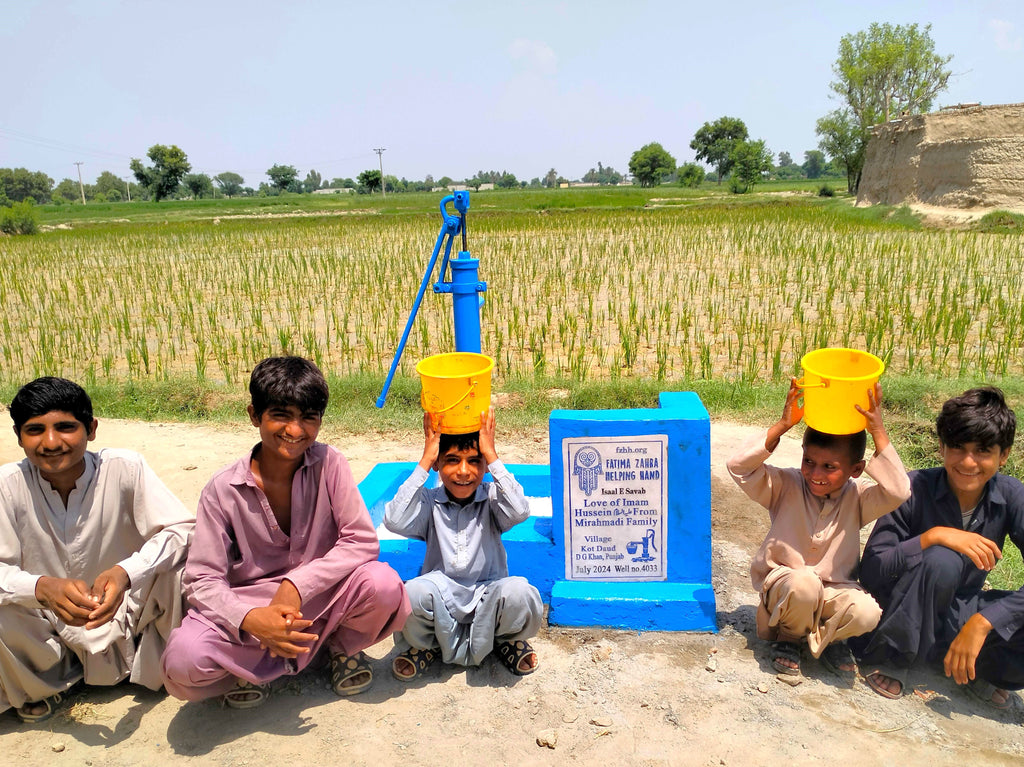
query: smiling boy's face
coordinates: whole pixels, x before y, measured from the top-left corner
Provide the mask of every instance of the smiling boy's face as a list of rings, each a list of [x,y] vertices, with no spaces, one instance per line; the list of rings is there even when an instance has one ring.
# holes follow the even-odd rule
[[[463,506],[472,500],[483,479],[486,469],[485,463],[477,445],[470,448],[463,449],[453,446],[443,455],[439,457],[435,467],[450,499]]]
[[[983,446],[976,442],[969,442],[962,445],[948,446],[940,443],[940,452],[950,486],[964,509],[969,508],[977,503],[987,483],[1005,464],[1011,449],[1002,450],[998,445]]]
[[[801,464],[801,474],[812,495],[820,498],[829,497],[840,490],[848,479],[859,477],[865,466],[864,460],[852,464],[848,450],[825,447],[811,444],[803,446],[803,458]]]
[[[18,432],[18,443],[24,450],[27,458],[40,472],[45,479],[55,486],[74,483],[84,470],[84,459],[89,441],[95,439],[96,429],[95,418],[88,429],[69,412],[55,410],[27,419]]]

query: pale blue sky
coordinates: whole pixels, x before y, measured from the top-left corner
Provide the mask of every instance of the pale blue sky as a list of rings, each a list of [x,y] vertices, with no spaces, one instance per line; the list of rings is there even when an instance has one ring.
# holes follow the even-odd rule
[[[682,163],[693,158],[689,143],[699,125],[725,115],[738,117],[775,152],[788,150],[798,162],[816,145],[815,120],[837,105],[828,88],[840,38],[877,22],[930,24],[938,53],[953,54],[954,79],[937,106],[967,101],[994,104],[1024,102],[1024,2],[1017,0],[936,1],[890,0],[690,3],[680,0],[508,2],[348,2],[257,0],[3,0],[0,28],[6,83],[0,103],[0,166],[41,170],[57,180],[75,175],[74,161],[83,161],[83,177],[90,183],[103,169],[128,176],[128,162],[156,143],[178,144],[200,172],[236,171],[255,188],[275,162],[318,171],[326,178],[352,176],[378,165],[374,147],[385,147],[384,172],[411,179],[472,176],[478,170],[507,170],[526,181],[554,167],[565,177],[577,178],[600,162],[625,172],[631,152],[657,140]]]

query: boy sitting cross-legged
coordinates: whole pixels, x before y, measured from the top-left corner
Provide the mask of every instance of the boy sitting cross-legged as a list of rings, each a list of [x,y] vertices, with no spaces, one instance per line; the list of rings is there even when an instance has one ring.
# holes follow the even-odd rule
[[[363,692],[372,682],[372,668],[362,650],[401,627],[410,609],[400,577],[389,566],[377,560],[380,543],[346,461],[339,451],[316,441],[328,399],[327,382],[313,362],[297,357],[272,357],[259,362],[251,374],[249,417],[260,433],[260,443],[238,461],[215,474],[200,497],[194,541],[185,568],[185,592],[192,609],[172,635],[162,660],[166,687],[176,698],[195,700],[222,695],[230,708],[250,708],[263,702],[267,683],[283,675],[299,673],[324,649],[330,654],[331,687],[338,696]]]
[[[740,488],[769,511],[772,527],[750,565],[753,586],[760,594],[757,613],[757,636],[771,641],[772,666],[782,674],[799,675],[801,643],[806,642],[812,655],[850,684],[856,679],[856,665],[845,640],[872,630],[882,613],[875,600],[856,583],[860,528],[896,508],[910,496],[910,486],[903,466],[884,429],[879,406],[881,391],[877,385],[869,395],[870,409],[856,408],[865,418],[876,448],[872,460],[864,466],[865,434],[831,435],[807,427],[803,439],[803,456],[800,469],[781,469],[763,463],[779,444],[780,437],[802,419],[803,410],[797,401],[803,393],[793,380],[780,421],[748,442],[726,464]],[[869,485],[851,481],[866,471],[878,484]]]
[[[544,610],[538,590],[521,577],[509,577],[501,534],[531,515],[522,489],[498,458],[495,448],[495,417],[493,407],[481,419],[480,433],[460,435],[439,434],[432,426],[429,414],[424,415],[425,449],[418,466],[385,509],[385,526],[393,532],[426,542],[426,553],[420,576],[406,583],[413,611],[403,630],[394,637],[399,653],[392,665],[393,675],[401,681],[413,681],[441,655],[445,663],[476,667],[495,647],[503,664],[515,675],[531,674],[538,666],[537,654],[526,640],[538,633]],[[437,470],[443,487],[424,487],[431,467]],[[494,483],[482,483],[485,470],[491,471]]]

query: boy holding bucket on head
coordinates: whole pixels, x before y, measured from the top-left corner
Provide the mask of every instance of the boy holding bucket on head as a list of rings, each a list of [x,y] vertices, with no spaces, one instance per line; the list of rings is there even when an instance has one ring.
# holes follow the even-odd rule
[[[537,655],[527,640],[536,634],[542,622],[543,606],[538,590],[521,577],[510,577],[501,535],[531,515],[522,488],[498,458],[495,446],[495,415],[492,407],[480,416],[478,432],[447,434],[443,417],[428,412],[424,414],[425,445],[420,463],[386,507],[384,524],[392,532],[426,542],[426,554],[420,575],[406,583],[413,611],[402,630],[394,636],[399,653],[392,663],[393,676],[406,683],[420,677],[440,656],[445,663],[477,667],[493,649],[509,671],[520,676],[533,673],[538,666]],[[441,487],[425,487],[431,467],[440,475]],[[483,482],[485,470],[490,472],[494,482]]]
[[[379,541],[345,458],[335,449],[316,441],[328,400],[328,387],[320,370],[311,361],[298,357],[270,357],[258,363],[251,373],[249,417],[261,440],[249,453],[214,475],[200,496],[194,541],[185,566],[184,591],[192,608],[171,636],[162,659],[165,687],[178,699],[199,700],[220,695],[228,707],[246,709],[263,703],[268,682],[300,672],[324,651],[330,657],[329,680],[336,695],[352,695],[366,690],[373,681],[372,666],[362,651],[402,625],[409,609],[401,579],[387,564],[378,561]]]
[[[845,640],[872,630],[882,613],[876,601],[856,583],[860,528],[896,508],[909,497],[910,487],[904,467],[889,440],[880,413],[881,388],[876,384],[865,390],[867,409],[855,403],[833,404],[833,408],[858,412],[874,442],[875,454],[867,465],[864,460],[866,437],[863,430],[850,434],[833,434],[807,426],[803,439],[801,468],[780,469],[764,463],[779,444],[780,438],[802,419],[805,409],[798,403],[805,390],[793,378],[780,421],[746,442],[727,463],[728,470],[741,489],[770,512],[771,528],[751,563],[751,582],[760,595],[757,612],[757,631],[759,638],[771,641],[771,664],[780,674],[799,675],[801,646],[805,641],[812,655],[849,684],[856,678],[857,667]],[[877,485],[852,481],[865,471]]]
[[[1013,703],[1009,690],[1024,689],[1024,587],[1011,591],[983,589],[988,573],[995,567],[1007,536],[1024,550],[1024,484],[999,472],[1007,460],[1015,437],[1016,418],[998,389],[987,387],[970,390],[945,402],[935,424],[943,466],[911,472],[912,498],[874,528],[865,548],[861,577],[864,584],[884,608],[875,632],[858,640],[855,646],[864,668],[874,668],[865,675],[866,684],[881,695],[895,699],[906,691],[906,669],[917,660],[942,664],[945,674],[989,705],[1003,710]]]

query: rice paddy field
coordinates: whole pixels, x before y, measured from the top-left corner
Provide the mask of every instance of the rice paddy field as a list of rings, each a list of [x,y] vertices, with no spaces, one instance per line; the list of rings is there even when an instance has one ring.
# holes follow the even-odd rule
[[[651,394],[663,389],[729,387],[771,391],[771,413],[805,352],[830,345],[870,350],[887,362],[886,389],[925,415],[907,420],[897,441],[909,467],[935,460],[928,422],[943,397],[977,383],[994,381],[1012,390],[1011,404],[1020,409],[1024,368],[1024,249],[1020,235],[923,229],[904,211],[856,211],[847,200],[819,200],[807,186],[743,199],[723,196],[720,190],[578,190],[471,194],[467,241],[488,286],[482,311],[483,351],[496,358],[495,386],[582,387],[620,382]],[[289,352],[313,358],[333,378],[383,382],[440,227],[439,195],[402,195],[388,198],[248,200],[43,208],[42,235],[4,238],[0,265],[0,390],[8,392],[39,374],[65,375],[93,388],[113,385],[189,397],[192,392],[242,392],[252,365],[267,355]],[[409,339],[396,387],[414,391],[413,365],[427,355],[455,350],[450,297],[428,291]],[[1012,580],[1019,583],[1024,570],[1014,549]]]
[[[866,349],[883,358],[892,374],[944,377],[1020,376],[1024,362],[1024,249],[1018,236],[913,229],[854,216],[843,206],[801,197],[733,204],[656,199],[643,206],[573,209],[469,211],[469,245],[489,286],[482,312],[483,350],[495,357],[498,380],[553,376],[579,382],[629,376],[664,381],[712,379],[749,382],[780,381],[795,373],[804,352],[832,344]],[[383,374],[389,365],[439,227],[435,204],[420,212],[383,215],[377,210],[293,217],[232,217],[145,223],[96,223],[30,237],[6,238],[0,268],[0,364],[7,383],[54,371],[89,383],[101,380],[160,381],[180,377],[235,385],[262,356],[287,351],[308,356],[335,374]],[[450,297],[427,293],[404,357],[404,373],[421,357],[454,349]]]

